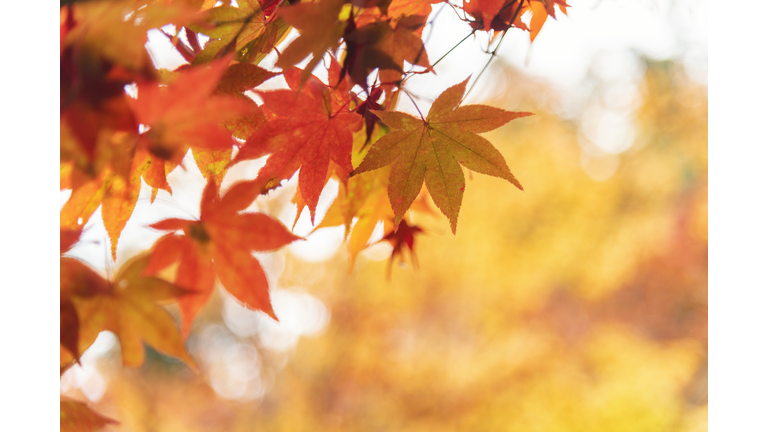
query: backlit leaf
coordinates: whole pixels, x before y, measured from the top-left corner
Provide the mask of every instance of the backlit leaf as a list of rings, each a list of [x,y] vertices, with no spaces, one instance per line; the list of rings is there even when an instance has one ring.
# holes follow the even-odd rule
[[[392,165],[388,190],[389,199],[395,214],[395,225],[397,226],[425,183],[434,203],[449,218],[454,235],[464,190],[464,176],[460,165],[477,172],[503,178],[522,190],[522,186],[512,174],[500,153],[486,140],[477,134],[498,128],[513,119],[526,116],[531,113],[518,113],[481,105],[459,106],[467,81],[461,83],[446,90],[435,100],[425,120],[421,120],[404,113],[381,111],[374,113],[394,130],[380,139],[374,144],[361,164],[352,175]]]

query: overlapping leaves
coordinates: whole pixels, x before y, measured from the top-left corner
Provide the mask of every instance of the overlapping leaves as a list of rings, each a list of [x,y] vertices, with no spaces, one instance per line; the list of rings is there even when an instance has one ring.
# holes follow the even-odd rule
[[[247,306],[276,318],[270,302],[268,280],[253,253],[274,250],[300,239],[267,214],[242,212],[259,197],[298,173],[297,206],[309,208],[313,222],[321,191],[332,176],[340,181],[340,194],[318,227],[345,225],[352,266],[358,254],[376,240],[371,237],[377,224],[384,224],[386,241],[393,241],[393,258],[414,247],[413,238],[421,230],[403,221],[408,210],[427,209],[423,183],[435,204],[449,218],[454,234],[465,185],[461,165],[474,171],[500,177],[521,188],[498,151],[480,135],[524,114],[479,105],[459,106],[466,82],[448,89],[435,102],[425,120],[392,111],[410,75],[434,71],[421,37],[435,0],[224,1],[97,1],[69,3],[61,8],[61,143],[60,188],[73,191],[60,213],[62,255],[73,247],[88,220],[99,208],[111,243],[111,258],[117,261],[118,241],[135,208],[143,183],[152,188],[151,203],[160,189],[173,194],[167,176],[189,153],[207,182],[201,202],[201,220],[166,219],[151,226],[168,232],[149,251],[131,259],[111,278],[103,278],[84,263],[69,257],[61,258],[61,367],[71,365],[102,331],[112,331],[120,338],[124,365],[142,364],[144,342],[195,367],[181,343],[197,314],[209,298],[217,278],[230,294]],[[565,0],[474,0],[463,5],[472,31],[507,31],[511,26],[529,30],[533,40],[557,6],[565,13]],[[173,71],[157,70],[146,50],[147,30],[161,28],[188,64]],[[228,169],[237,162],[269,156],[256,178],[236,185],[222,196],[218,193]],[[62,429],[98,427],[109,422],[84,407],[62,402]],[[263,82],[282,73],[290,90],[258,91]],[[177,301],[183,314],[181,335],[170,315],[159,304]],[[329,60],[327,85],[312,72],[325,59]],[[257,66],[272,51],[277,55],[275,72]],[[293,27],[300,33],[281,53],[277,46]],[[172,265],[178,265],[173,283],[156,276]],[[530,29],[520,20],[525,12],[531,14]],[[254,89],[263,103],[259,105],[247,94]],[[309,63],[301,70],[293,67],[307,58]],[[135,85],[136,94],[129,96],[125,89]]]

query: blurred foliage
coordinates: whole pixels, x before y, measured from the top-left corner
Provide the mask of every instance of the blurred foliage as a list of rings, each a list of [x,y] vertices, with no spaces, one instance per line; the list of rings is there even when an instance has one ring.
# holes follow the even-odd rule
[[[191,350],[196,359],[226,349],[224,365],[251,358],[262,390],[250,400],[220,398],[212,385],[213,363],[201,360],[204,373],[199,375],[154,352],[141,369],[101,366],[109,381],[107,391],[94,407],[122,423],[106,430],[137,431],[358,431],[362,430],[429,431],[506,430],[529,431],[697,431],[707,430],[707,88],[691,83],[677,63],[647,61],[638,106],[634,112],[635,142],[626,152],[611,157],[619,165],[609,178],[597,182],[584,173],[584,150],[578,141],[578,124],[551,114],[546,86],[508,68],[502,74],[510,89],[489,103],[506,109],[534,111],[537,115],[506,126],[490,136],[527,190],[523,193],[498,178],[479,175],[468,181],[460,229],[455,237],[445,230],[445,221],[425,216],[413,220],[425,230],[417,246],[420,270],[394,268],[391,283],[384,279],[386,252],[364,251],[352,275],[348,275],[344,247],[326,263],[307,263],[287,253],[278,286],[302,286],[326,305],[332,315],[324,334],[300,339],[295,348],[277,352],[266,347],[257,336],[235,336],[222,322],[220,295],[205,309],[192,331]]]

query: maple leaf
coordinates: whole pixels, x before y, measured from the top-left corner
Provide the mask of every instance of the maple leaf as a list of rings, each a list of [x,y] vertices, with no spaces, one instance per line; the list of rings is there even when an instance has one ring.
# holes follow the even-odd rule
[[[522,22],[521,18],[528,7],[523,0],[476,0],[472,1],[464,0],[463,8],[465,12],[472,16],[476,20],[470,23],[473,29],[487,31],[506,31],[512,26],[527,30],[527,26]]]
[[[156,274],[175,262],[179,263],[175,281],[179,285],[197,293],[179,299],[182,316],[182,334],[188,335],[194,317],[205,304],[213,290],[216,275],[226,290],[249,308],[263,311],[273,318],[277,319],[270,304],[268,283],[262,267],[252,253],[275,250],[300,238],[294,235],[278,221],[263,213],[238,213],[253,202],[254,194],[246,193],[253,183],[245,182],[235,185],[223,197],[219,198],[218,187],[214,181],[209,180],[203,194],[201,202],[201,217],[199,221],[176,219],[167,219],[151,225],[154,229],[175,231],[183,230],[185,235],[168,234],[160,238],[156,243],[146,270],[146,274]]]
[[[149,126],[149,130],[141,135],[143,143],[155,156],[178,164],[186,152],[187,147],[214,149],[232,148],[233,142],[230,132],[221,124],[253,112],[253,105],[232,96],[211,96],[230,61],[228,57],[204,66],[190,68],[180,73],[179,77],[166,88],[160,87],[154,83],[138,83],[138,98],[131,101],[136,117],[140,123]]]
[[[389,232],[382,238],[381,242],[387,241],[394,247],[388,263],[387,270],[387,280],[391,280],[391,270],[393,261],[399,257],[401,262],[404,262],[405,252],[404,246],[410,250],[412,261],[414,268],[418,268],[418,264],[414,249],[414,243],[415,235],[425,232],[420,227],[413,225],[409,225],[405,220],[401,220],[398,228]]]
[[[110,238],[112,259],[116,262],[116,254],[119,238],[134,210],[137,203],[141,186],[141,175],[149,166],[150,162],[145,159],[136,158],[131,169],[128,180],[115,174],[104,186],[105,192],[102,202],[102,220]]]
[[[243,145],[231,164],[272,154],[260,171],[256,180],[264,183],[267,190],[276,186],[281,180],[289,178],[299,169],[299,189],[310,210],[313,223],[317,202],[327,179],[327,175],[331,161],[338,165],[343,182],[352,170],[351,155],[353,138],[350,128],[360,120],[360,115],[349,111],[348,105],[351,100],[346,90],[345,80],[341,80],[334,88],[327,86],[312,75],[300,92],[301,70],[289,68],[284,75],[292,90],[280,90],[258,93],[264,101],[264,107],[274,114],[275,118],[263,124]],[[329,72],[331,78],[340,76],[339,64],[334,61]]]
[[[429,71],[433,71],[422,40],[417,32],[422,29],[426,21],[426,16],[408,16],[398,20],[395,26],[390,33],[383,37],[377,45],[383,52],[390,54],[394,62],[402,68],[405,61],[415,65],[424,67]],[[381,70],[380,77],[381,83],[398,83],[402,78],[401,73],[390,69]]]
[[[371,71],[377,68],[381,70],[391,69],[402,75],[402,64],[399,64],[388,54],[376,46],[385,36],[393,31],[388,23],[383,21],[376,21],[352,31],[348,31],[354,23],[349,26],[344,36],[346,47],[346,54],[343,61],[343,74],[348,74],[354,82],[364,88],[368,88],[367,78]]]
[[[394,222],[397,226],[425,183],[434,203],[448,217],[454,235],[465,186],[461,165],[473,171],[503,178],[522,190],[522,186],[510,171],[501,154],[488,141],[477,134],[498,128],[513,119],[531,115],[524,112],[513,112],[482,105],[470,105],[459,107],[468,79],[448,89],[436,99],[425,119],[418,119],[405,113],[381,111],[374,112],[383,122],[394,130],[380,139],[373,145],[360,166],[353,171],[353,175],[391,165],[388,195],[395,217]]]
[[[196,55],[191,64],[197,65],[213,61],[220,56],[231,51],[237,52],[237,57],[242,58],[248,51],[246,46],[264,34],[268,25],[260,3],[256,0],[243,0],[238,3],[238,7],[224,6],[215,7],[204,12],[205,22],[189,27],[193,31],[204,34],[210,38],[201,52]]]
[[[346,23],[339,20],[339,16],[346,0],[320,0],[312,3],[304,3],[282,8],[276,13],[300,32],[300,36],[289,45],[278,59],[276,65],[281,68],[286,69],[300,62],[309,55],[313,56],[302,73],[301,82],[306,80],[314,68],[322,59],[326,51],[337,47],[345,29]]]
[[[479,0],[469,1],[465,0],[462,8],[476,20],[471,23],[472,28],[485,31],[506,31],[512,26],[529,31],[531,42],[535,39],[549,16],[555,19],[554,8],[556,4],[564,14],[568,6],[564,0]],[[531,12],[530,29],[522,20],[523,15]]]
[[[143,156],[141,152],[136,152],[138,157],[127,159],[132,162],[127,178],[113,171],[110,166],[103,170],[97,177],[73,190],[72,195],[60,212],[60,228],[68,230],[74,230],[81,229],[100,205],[102,206],[102,219],[111,241],[111,252],[113,260],[116,260],[116,254],[119,237],[132,214],[137,202],[141,186],[141,175],[152,163]]]
[[[171,315],[156,303],[188,295],[186,290],[159,278],[141,274],[149,261],[149,255],[145,254],[134,258],[122,266],[112,282],[107,282],[86,265],[73,258],[61,258],[61,303],[70,302],[74,306],[79,325],[75,328],[62,329],[62,344],[71,342],[72,336],[67,336],[67,332],[77,332],[78,345],[74,351],[68,347],[75,359],[93,342],[101,331],[111,330],[120,340],[123,363],[127,366],[140,366],[145,358],[143,341],[162,352],[180,358],[195,370],[196,365],[185,349],[178,329]]]
[[[61,397],[60,406],[60,432],[95,432],[110,424],[119,424],[117,421],[99,414],[90,409],[86,404],[70,398]]]
[[[408,16],[398,20],[391,25],[386,21],[376,21],[343,35],[347,46],[347,52],[344,62],[344,70],[348,71],[354,82],[365,88],[367,87],[366,78],[373,69],[380,68],[380,82],[389,84],[398,83],[402,78],[404,61],[432,70],[422,40],[414,31],[422,28],[426,21],[426,16]]]

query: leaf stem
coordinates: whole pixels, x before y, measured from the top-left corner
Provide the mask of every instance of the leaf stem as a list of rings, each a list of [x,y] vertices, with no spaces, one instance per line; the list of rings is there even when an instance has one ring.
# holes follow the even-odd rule
[[[415,107],[421,118],[424,123],[426,123],[425,117],[424,116],[420,109],[411,95],[404,87],[401,87],[401,91],[403,91],[408,97],[411,101]]]
[[[523,1],[521,0],[518,7],[510,21],[510,26],[503,33],[498,43],[494,49],[490,54],[491,56],[471,86],[462,99],[462,103],[474,88],[483,74],[487,69],[491,63],[493,59],[497,56],[497,52],[499,49],[506,35],[522,9]]]

